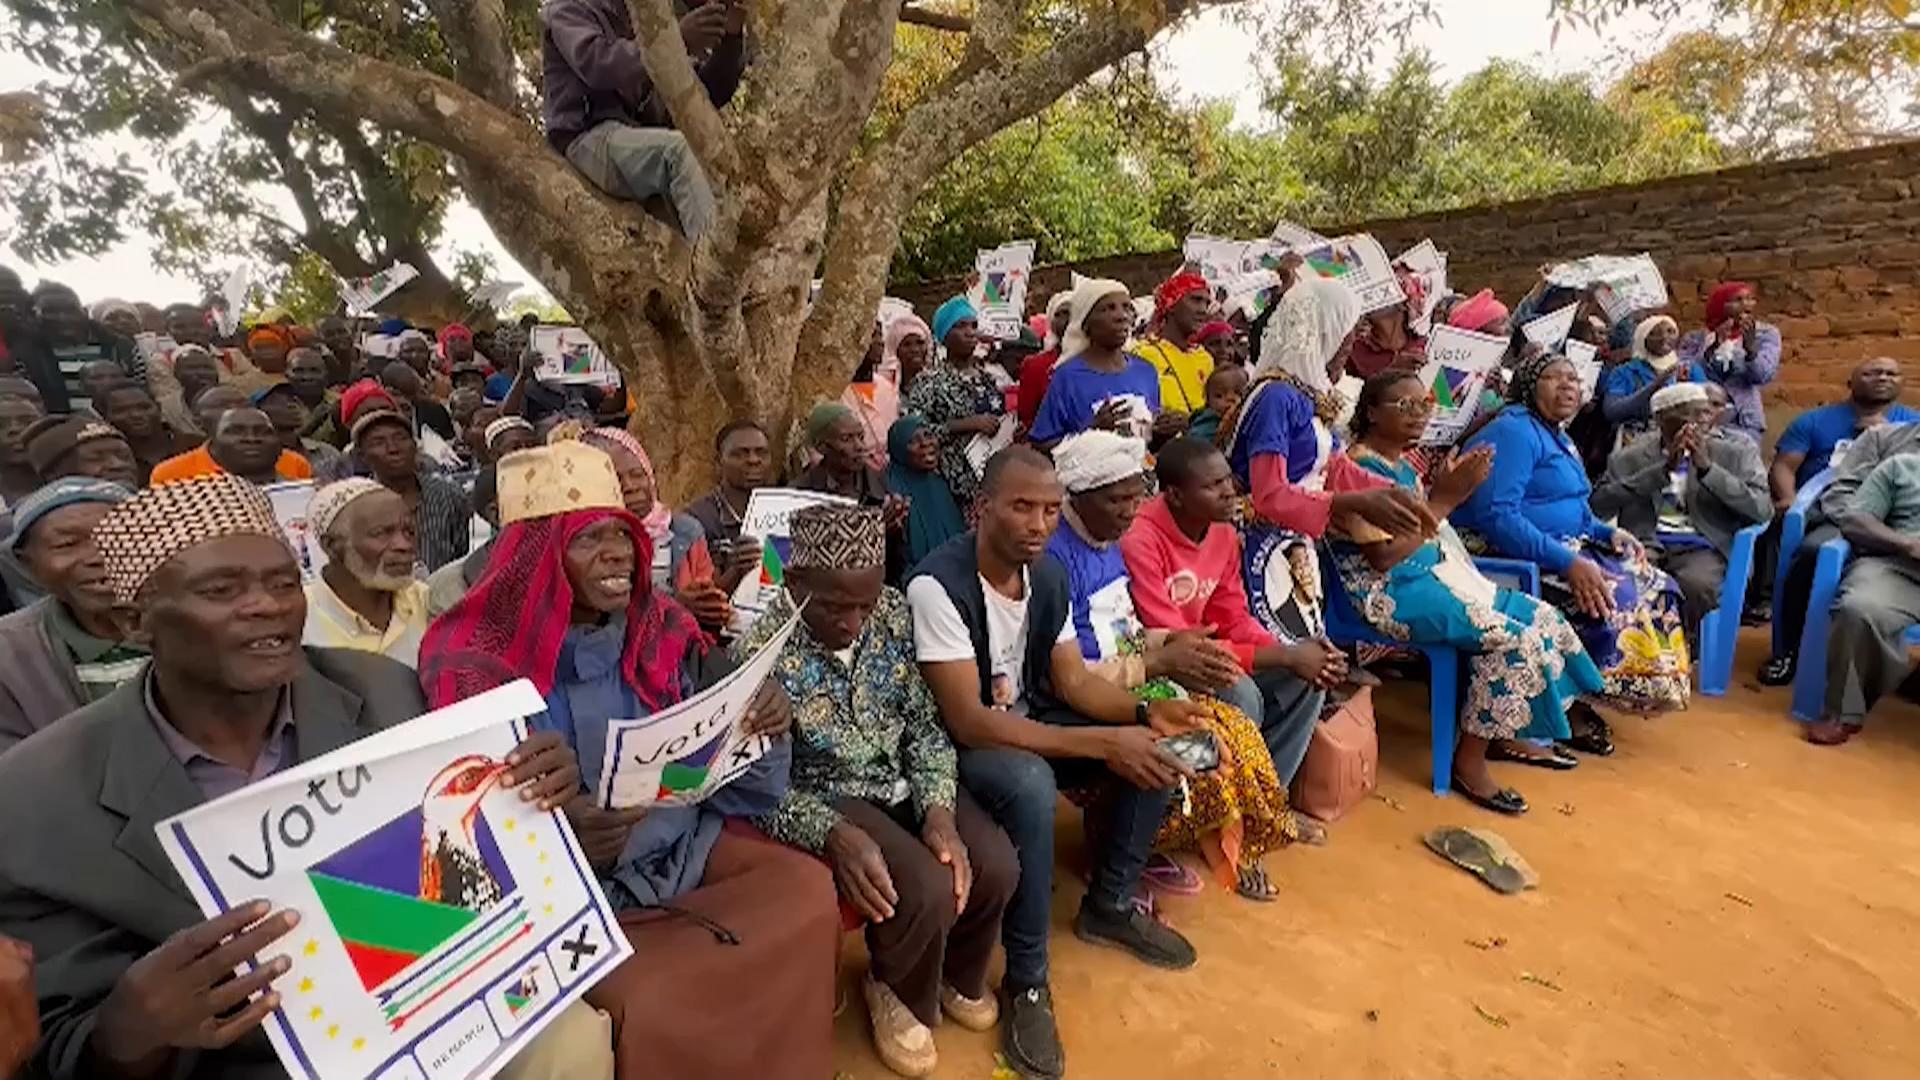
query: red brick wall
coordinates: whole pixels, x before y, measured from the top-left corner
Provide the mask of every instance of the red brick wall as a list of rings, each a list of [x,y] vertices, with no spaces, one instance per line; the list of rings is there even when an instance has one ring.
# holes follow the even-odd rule
[[[1652,253],[1663,269],[1673,296],[1673,314],[1685,330],[1701,322],[1705,296],[1723,279],[1749,280],[1759,289],[1762,317],[1780,326],[1785,340],[1784,370],[1767,397],[1784,411],[1837,399],[1850,367],[1866,357],[1893,356],[1905,363],[1908,402],[1920,401],[1920,153],[1920,141],[1838,154],[1410,218],[1321,228],[1328,235],[1370,230],[1394,253],[1430,236],[1450,257],[1450,283],[1462,292],[1492,285],[1509,304],[1528,291],[1545,263],[1593,253]],[[1094,260],[1070,269],[1124,281],[1140,296],[1178,267],[1177,251]],[[951,281],[893,289],[927,315],[959,286]],[[1031,304],[1067,285],[1068,266],[1037,269]]]

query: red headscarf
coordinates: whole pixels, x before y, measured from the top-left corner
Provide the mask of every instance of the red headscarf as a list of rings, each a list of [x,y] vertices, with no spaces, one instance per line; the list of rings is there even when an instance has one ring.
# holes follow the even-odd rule
[[[1173,307],[1187,296],[1197,292],[1206,293],[1209,287],[1204,277],[1198,273],[1190,271],[1181,271],[1155,289],[1155,307],[1153,321],[1156,325],[1163,322]]]
[[[439,708],[525,676],[544,697],[551,691],[562,646],[571,621],[573,590],[565,572],[564,553],[572,540],[587,529],[610,518],[623,523],[634,546],[635,586],[627,607],[621,674],[646,708],[654,711],[680,701],[680,666],[689,653],[703,656],[710,642],[684,607],[651,587],[652,544],[640,522],[625,510],[597,508],[517,521],[506,526],[494,543],[485,574],[462,599],[429,626],[420,648],[420,678],[431,708]]]
[[[1708,329],[1717,330],[1726,320],[1726,306],[1735,298],[1743,293],[1752,294],[1753,288],[1750,284],[1742,282],[1726,282],[1715,288],[1710,294],[1706,304],[1705,317]]]
[[[1203,345],[1207,342],[1219,337],[1234,337],[1235,331],[1231,324],[1223,321],[1216,320],[1206,324],[1199,329],[1194,338],[1194,345]]]
[[[1485,289],[1456,305],[1452,310],[1447,321],[1450,326],[1477,332],[1509,315],[1509,309],[1499,301],[1491,289]]]

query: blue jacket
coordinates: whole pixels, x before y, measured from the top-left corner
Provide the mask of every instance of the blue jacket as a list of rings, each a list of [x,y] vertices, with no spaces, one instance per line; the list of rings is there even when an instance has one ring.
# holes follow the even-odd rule
[[[1565,573],[1576,557],[1566,541],[1577,538],[1611,539],[1615,530],[1594,516],[1589,503],[1592,488],[1576,451],[1567,435],[1550,427],[1523,405],[1510,404],[1492,421],[1465,442],[1463,450],[1489,445],[1495,454],[1490,475],[1452,515],[1452,522],[1485,538],[1497,556],[1530,560],[1555,573]]]

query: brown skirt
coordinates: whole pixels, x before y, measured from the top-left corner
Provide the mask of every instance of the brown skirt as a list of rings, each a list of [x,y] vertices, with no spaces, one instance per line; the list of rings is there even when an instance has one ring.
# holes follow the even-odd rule
[[[753,1077],[757,1080],[824,1080],[831,1077],[835,964],[840,935],[836,894],[831,872],[821,860],[730,824],[713,847],[700,888],[678,898],[672,905],[723,926],[740,943],[724,944],[707,928],[683,913],[651,909],[626,912],[619,917],[635,954],[587,993],[588,1002],[612,1016],[618,1080],[694,1080]]]

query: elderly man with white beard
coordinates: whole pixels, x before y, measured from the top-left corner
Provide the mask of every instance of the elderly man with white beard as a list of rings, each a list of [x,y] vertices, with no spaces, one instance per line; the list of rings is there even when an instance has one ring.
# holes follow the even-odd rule
[[[402,496],[374,481],[356,476],[319,489],[308,509],[308,523],[328,559],[318,576],[306,586],[307,614],[302,642],[309,646],[344,648],[380,654],[416,668],[421,640],[430,621],[427,585],[413,577],[416,555],[415,521]]]

